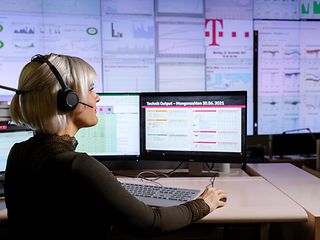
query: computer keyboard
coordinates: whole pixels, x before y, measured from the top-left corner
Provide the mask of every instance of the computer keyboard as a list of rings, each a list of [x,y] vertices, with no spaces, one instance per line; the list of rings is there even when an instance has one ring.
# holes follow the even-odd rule
[[[196,198],[200,191],[201,190],[192,189],[165,187],[153,185],[149,185],[133,183],[121,183],[124,188],[138,199],[148,205],[162,207],[178,205],[194,199]]]

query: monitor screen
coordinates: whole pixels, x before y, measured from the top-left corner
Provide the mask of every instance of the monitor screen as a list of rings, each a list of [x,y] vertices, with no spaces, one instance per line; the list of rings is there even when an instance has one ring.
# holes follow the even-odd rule
[[[257,92],[257,132],[259,135],[278,134],[298,129],[307,128],[313,132],[320,132],[320,127],[319,123],[320,119],[319,108],[320,99],[319,90],[319,72],[318,59],[319,49],[317,40],[320,36],[320,21],[296,21],[256,20],[254,23],[254,28],[257,34],[255,41],[256,50]]]
[[[184,160],[229,163],[244,163],[246,155],[246,120],[247,96],[245,91],[223,91],[215,92],[173,92],[165,93],[161,92],[153,93],[142,93],[140,102],[141,114],[141,157],[148,159],[158,159],[179,161]]]
[[[0,172],[4,172],[5,171],[8,155],[12,147],[15,143],[18,143],[27,140],[34,135],[34,133],[31,129],[29,130],[1,130],[0,133]]]
[[[92,127],[80,129],[76,135],[76,139],[78,140],[78,145],[76,150],[79,152],[85,152],[90,155],[98,157],[101,156],[102,158],[110,156],[114,157],[118,156],[120,157],[124,156],[128,157],[130,156],[134,157],[140,155],[139,110],[139,102],[140,98],[138,93],[99,93],[100,100],[97,104],[97,110],[98,124]]]

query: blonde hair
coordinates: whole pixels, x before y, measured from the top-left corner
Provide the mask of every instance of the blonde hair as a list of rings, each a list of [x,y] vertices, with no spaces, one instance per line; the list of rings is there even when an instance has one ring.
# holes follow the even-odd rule
[[[18,89],[21,94],[15,94],[10,105],[10,110],[12,118],[17,124],[23,124],[35,129],[39,132],[49,134],[54,134],[62,130],[66,127],[68,115],[67,113],[59,111],[57,107],[57,93],[62,87],[49,67],[47,63],[43,63],[36,61],[31,61],[23,67],[19,78]],[[80,58],[71,56],[63,55],[52,54],[43,56],[55,66],[67,86],[77,93],[80,99],[86,99],[88,93],[96,78],[96,73],[92,66]]]

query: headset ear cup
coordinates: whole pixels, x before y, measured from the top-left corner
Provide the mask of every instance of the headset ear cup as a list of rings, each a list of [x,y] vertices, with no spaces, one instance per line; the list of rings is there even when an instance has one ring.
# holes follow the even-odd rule
[[[60,89],[57,94],[57,106],[60,111],[67,112],[72,111],[75,109],[79,102],[79,99],[77,95],[72,89],[68,88],[66,89]]]

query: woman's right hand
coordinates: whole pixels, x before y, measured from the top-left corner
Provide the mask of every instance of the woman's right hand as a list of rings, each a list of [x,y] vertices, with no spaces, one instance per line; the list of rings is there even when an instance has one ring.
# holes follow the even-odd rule
[[[203,199],[210,208],[210,212],[211,212],[217,208],[219,207],[223,207],[225,204],[227,198],[227,194],[225,191],[218,189],[214,188],[210,186],[205,189],[198,198]]]

